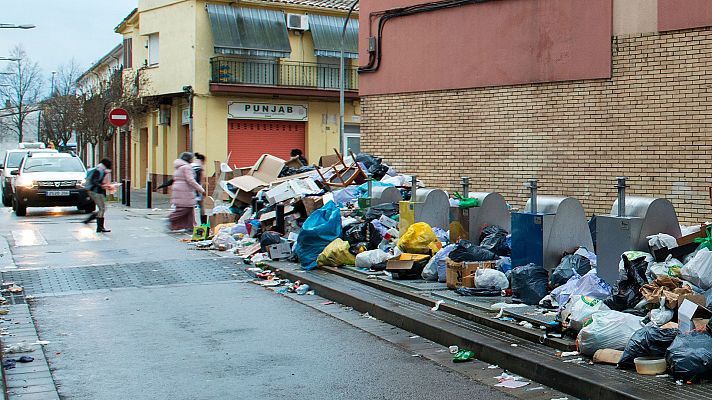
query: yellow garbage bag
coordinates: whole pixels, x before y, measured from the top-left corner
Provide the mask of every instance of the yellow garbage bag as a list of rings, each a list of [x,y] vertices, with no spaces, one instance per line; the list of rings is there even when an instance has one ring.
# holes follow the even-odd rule
[[[349,265],[355,265],[355,256],[349,252],[350,245],[347,241],[337,238],[330,243],[319,255],[317,259],[317,265],[322,266],[328,266],[339,267]]]
[[[398,246],[404,253],[427,254],[434,254],[438,252],[442,246],[442,244],[436,236],[429,224],[423,222],[419,222],[411,225],[407,230],[400,238],[398,242]]]

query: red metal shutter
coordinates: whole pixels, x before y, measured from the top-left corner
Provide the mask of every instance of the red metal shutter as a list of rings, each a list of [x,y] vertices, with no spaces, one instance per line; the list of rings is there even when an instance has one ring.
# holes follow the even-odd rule
[[[286,121],[233,120],[228,120],[228,152],[230,156],[229,165],[241,167],[252,166],[262,154],[267,153],[286,160],[290,158],[290,151],[296,148],[304,150],[305,142],[305,133],[306,127],[304,122]]]

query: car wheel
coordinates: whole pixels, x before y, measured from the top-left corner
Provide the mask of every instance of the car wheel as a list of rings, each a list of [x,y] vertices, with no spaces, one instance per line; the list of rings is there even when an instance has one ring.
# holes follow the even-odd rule
[[[89,205],[88,205],[82,210],[86,213],[91,213],[95,211],[96,210],[96,206],[95,204],[91,204]]]
[[[8,207],[10,207],[12,204],[12,200],[10,196],[2,196],[2,202],[3,206]]]

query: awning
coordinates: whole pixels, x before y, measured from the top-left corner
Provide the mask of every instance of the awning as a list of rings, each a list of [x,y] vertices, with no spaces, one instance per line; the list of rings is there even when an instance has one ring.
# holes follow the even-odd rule
[[[341,17],[309,14],[309,28],[312,34],[315,50],[315,55],[319,57],[340,57],[341,45],[341,36],[345,19]],[[350,19],[347,28],[344,38],[344,57],[352,59],[358,59],[358,37],[359,23],[358,19]]]
[[[227,4],[215,4],[207,3],[207,9],[213,34],[215,52],[221,54],[260,57],[289,58],[291,51],[288,35],[285,16],[282,11],[263,9],[239,7],[234,7]]]

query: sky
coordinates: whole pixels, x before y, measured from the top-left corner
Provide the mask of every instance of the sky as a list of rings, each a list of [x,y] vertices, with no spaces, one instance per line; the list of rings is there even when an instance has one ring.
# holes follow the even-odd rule
[[[15,29],[0,29],[0,57],[7,57],[11,49],[18,44],[22,44],[29,57],[38,63],[47,82],[53,70],[75,58],[83,71],[87,69],[122,40],[121,36],[115,33],[114,29],[137,5],[138,0],[0,0],[0,23],[17,24],[33,24],[37,27],[29,30]],[[6,61],[0,61],[0,69],[4,69]]]

